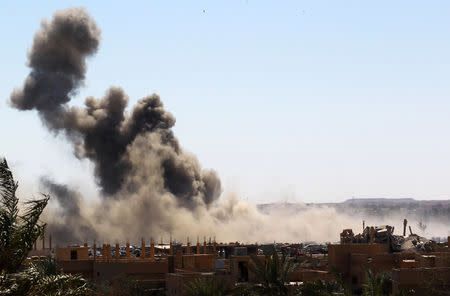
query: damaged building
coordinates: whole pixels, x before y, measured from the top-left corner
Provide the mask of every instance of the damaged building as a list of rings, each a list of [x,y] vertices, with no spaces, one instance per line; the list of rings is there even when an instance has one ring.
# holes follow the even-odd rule
[[[149,245],[142,239],[140,245],[123,244],[79,245],[51,249],[51,235],[48,239],[48,249],[43,238],[42,249],[31,250],[29,261],[39,260],[40,256],[55,256],[58,268],[68,273],[80,274],[87,279],[97,283],[110,283],[123,276],[133,279],[148,290],[163,291],[168,295],[178,296],[184,294],[186,284],[198,278],[212,279],[216,283],[227,283],[233,285],[241,283],[258,283],[258,279],[248,266],[253,263],[252,256],[264,261],[274,248],[279,256],[287,257],[295,263],[295,267],[289,276],[289,285],[300,285],[309,281],[334,281],[339,273],[354,293],[360,294],[365,284],[368,269],[374,274],[385,272],[391,274],[394,294],[403,291],[414,290],[417,295],[423,295],[430,286],[437,290],[450,289],[450,242],[438,243],[415,234],[408,227],[405,218],[402,236],[394,234],[394,228],[388,225],[363,227],[361,234],[354,234],[352,229],[344,229],[340,235],[340,242],[326,245],[297,243],[263,244],[219,243],[212,239],[191,244],[189,240],[184,244],[172,240],[167,244],[156,244],[152,239]]]
[[[340,236],[340,244],[333,244],[328,246],[328,257],[330,268],[334,268],[343,274],[354,292],[361,291],[366,279],[366,271],[370,270],[374,273],[387,272],[392,275],[393,289],[394,293],[406,290],[414,290],[418,295],[422,295],[433,277],[439,277],[438,289],[450,289],[450,254],[449,250],[450,242],[446,245],[437,243],[413,233],[410,226],[408,236],[406,235],[407,223],[405,218],[403,225],[403,235],[394,235],[394,228],[388,225],[373,227],[364,227],[362,234],[354,235],[352,229],[344,229]]]

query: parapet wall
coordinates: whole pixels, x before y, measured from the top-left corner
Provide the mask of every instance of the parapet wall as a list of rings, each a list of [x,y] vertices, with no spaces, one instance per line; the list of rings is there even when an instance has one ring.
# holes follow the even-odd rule
[[[131,276],[144,279],[164,279],[166,274],[169,272],[169,266],[167,260],[161,261],[139,260],[118,260],[116,261],[95,261],[93,264],[93,276],[95,280],[111,280],[118,276],[123,275]]]
[[[66,273],[78,274],[82,274],[84,276],[83,277],[91,279],[93,278],[93,267],[94,261],[90,260],[63,260],[65,261],[59,260],[61,261],[57,261],[57,267],[61,269]]]
[[[89,258],[89,252],[88,247],[68,247],[64,248],[56,248],[55,251],[55,256],[58,261],[61,260],[61,261],[68,260],[88,260]]]
[[[328,256],[329,264],[330,268],[335,268],[339,271],[345,275],[348,275],[350,271],[350,254],[364,254],[372,256],[383,253],[388,251],[386,245],[380,244],[339,244],[337,245],[328,245]]]
[[[58,267],[63,269],[64,272],[71,273],[81,273],[85,278],[89,278],[98,281],[110,280],[123,275],[145,280],[150,280],[157,279],[164,280],[165,276],[169,271],[169,267],[168,260],[155,261],[138,259],[139,260],[117,260],[105,261],[83,260],[58,260],[57,263]]]
[[[210,271],[214,271],[214,262],[215,258],[213,254],[198,254],[194,255],[183,255],[182,258],[183,269],[194,271],[200,271],[205,272]]]
[[[416,268],[392,269],[393,293],[395,295],[403,290],[409,289],[413,289],[417,295],[434,295],[433,292],[450,291],[450,267],[443,267],[441,268]]]

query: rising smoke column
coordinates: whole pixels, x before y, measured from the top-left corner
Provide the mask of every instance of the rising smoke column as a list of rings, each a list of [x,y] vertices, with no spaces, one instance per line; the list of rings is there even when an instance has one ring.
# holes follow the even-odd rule
[[[157,173],[160,179],[154,188],[161,194],[168,193],[176,197],[181,206],[192,207],[198,204],[199,198],[206,206],[217,199],[221,192],[221,184],[215,172],[202,170],[195,157],[186,154],[181,148],[171,129],[175,123],[175,118],[165,110],[159,96],[154,94],[141,99],[128,115],[124,112],[129,99],[121,88],[111,87],[100,100],[89,96],[85,101],[85,108],[69,107],[67,103],[84,81],[86,70],[86,58],[97,51],[100,40],[100,30],[95,22],[83,8],[70,8],[55,13],[52,22],[42,21],[40,30],[36,33],[28,58],[28,65],[32,69],[22,88],[13,90],[9,104],[20,110],[37,110],[44,124],[53,132],[63,132],[72,143],[77,157],[90,159],[95,164],[95,175],[102,190],[104,199],[126,198],[149,180],[138,179],[133,175],[138,171],[129,156],[133,149],[142,149],[143,153],[139,153],[143,160],[151,156],[153,172],[145,172],[148,178]],[[137,138],[147,140],[144,145],[133,145]]]
[[[274,240],[289,241],[310,240],[325,241],[332,235],[337,235],[344,225],[350,228],[352,219],[342,219],[333,209],[304,211],[300,214],[284,209],[269,215],[261,214],[255,206],[233,197],[226,197],[215,202],[221,193],[221,182],[214,171],[202,169],[195,156],[182,150],[172,130],[176,119],[165,110],[158,95],[153,94],[143,98],[126,114],[128,98],[121,88],[113,87],[107,90],[103,98],[87,97],[82,108],[68,105],[71,98],[83,84],[86,72],[86,59],[97,51],[100,40],[100,30],[95,22],[83,8],[70,8],[55,13],[51,21],[42,21],[40,30],[36,34],[28,56],[28,64],[31,70],[22,88],[15,89],[10,98],[10,105],[19,110],[36,110],[45,125],[52,133],[63,133],[73,146],[76,157],[89,159],[94,165],[96,179],[103,193],[98,202],[91,197],[84,199],[66,185],[58,184],[47,177],[41,180],[43,189],[50,192],[59,208],[46,213],[49,230],[55,241],[61,244],[95,238],[99,241],[123,240],[128,239],[135,242],[143,236],[170,234],[183,241],[187,237],[218,235],[219,239],[269,242]]]

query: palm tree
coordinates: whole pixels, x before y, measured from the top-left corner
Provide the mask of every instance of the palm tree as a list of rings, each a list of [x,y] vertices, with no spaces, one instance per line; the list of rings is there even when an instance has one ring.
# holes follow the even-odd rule
[[[49,196],[45,194],[43,199],[27,201],[22,214],[19,214],[18,204],[19,200],[16,196],[16,191],[18,187],[18,183],[14,181],[13,175],[7,164],[6,159],[0,160],[0,271],[8,273],[13,273],[19,270],[22,263],[31,249],[34,243],[43,233],[45,228],[45,224],[39,223],[39,218],[48,202]]]
[[[351,288],[345,280],[344,276],[336,269],[332,267],[331,271],[335,278],[334,280],[325,280],[327,281],[320,280],[304,282],[299,288],[296,295],[327,296],[337,295],[348,296],[352,296]]]
[[[0,277],[0,295],[17,296],[30,296],[34,295],[57,296],[61,295],[80,296],[89,295],[91,291],[87,287],[87,282],[79,275],[65,274],[56,268],[56,261],[49,257],[38,263],[29,264],[25,270],[21,272],[10,274],[3,273]]]
[[[106,281],[93,285],[93,288],[96,293],[95,295],[100,295],[123,296],[129,296],[127,295],[139,296],[150,295],[145,286],[138,279],[128,276],[124,274],[121,274],[110,281]],[[160,295],[158,294],[150,294],[153,295]]]
[[[46,224],[40,223],[39,219],[49,200],[49,196],[44,194],[42,199],[25,202],[25,207],[20,214],[18,205],[19,201],[15,194],[19,184],[14,181],[13,175],[5,159],[0,161],[0,295],[17,296],[25,296],[38,295],[55,296],[59,295],[80,296],[90,293],[85,280],[80,275],[64,274],[58,270],[54,259],[48,258],[40,262],[24,266],[22,265],[34,243],[44,232]],[[20,272],[21,267],[25,267]]]
[[[255,289],[260,295],[275,296],[288,294],[288,289],[285,284],[288,282],[289,276],[295,267],[292,261],[286,256],[284,256],[280,259],[274,246],[272,251],[272,255],[266,255],[264,260],[260,260],[256,255],[251,255],[251,259],[253,264],[249,264],[249,268],[256,276],[260,285],[256,285]]]
[[[185,284],[185,290],[184,294],[188,296],[221,296],[230,295],[232,289],[223,282],[215,283],[213,278],[208,278],[200,277],[196,279]]]
[[[319,296],[326,296],[341,295],[345,295],[341,286],[337,281],[325,281],[318,280],[314,281],[309,281],[302,284],[299,288],[296,295]]]
[[[366,270],[366,283],[363,288],[363,296],[378,296],[391,295],[392,291],[392,283],[391,276],[387,273],[383,272],[375,275],[371,270]]]

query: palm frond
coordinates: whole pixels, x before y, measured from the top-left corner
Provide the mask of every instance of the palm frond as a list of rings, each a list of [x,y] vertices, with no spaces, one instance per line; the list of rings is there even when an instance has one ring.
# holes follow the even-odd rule
[[[392,291],[392,282],[390,274],[385,272],[374,274],[370,269],[366,271],[366,282],[363,289],[363,296],[378,296],[389,295]]]
[[[25,203],[24,214],[19,216],[18,199],[16,195],[16,191],[18,187],[18,183],[14,181],[13,175],[8,166],[7,161],[4,159],[0,161],[0,271],[4,270],[8,273],[13,273],[17,271],[31,249],[34,243],[42,234],[45,228],[45,224],[39,223],[39,219],[49,200],[49,196],[45,194],[43,199],[29,201]]]
[[[13,175],[11,171],[8,166],[6,159],[3,159],[0,163],[0,195],[2,208],[12,215],[16,214],[17,216],[18,210],[18,200],[15,195],[18,185],[14,180]]]
[[[38,268],[36,264],[30,264],[24,271],[11,274],[2,273],[0,276],[0,295],[16,296],[53,295],[57,296],[62,295],[78,296],[87,295],[91,292],[87,286],[87,282],[80,275],[64,274],[60,273],[56,274],[45,274],[42,269]]]
[[[196,279],[185,284],[185,288],[184,295],[193,296],[224,296],[230,293],[232,289],[227,285],[224,282],[220,281],[216,284],[213,278],[204,278],[200,277]]]
[[[18,211],[18,199],[15,194],[18,184],[13,180],[13,175],[8,166],[6,159],[0,160],[0,270],[2,270],[4,265],[3,263],[10,257],[11,243],[11,239],[17,228],[16,223]]]
[[[18,272],[36,240],[43,235],[46,225],[38,221],[50,198],[47,194],[42,199],[29,201],[24,204],[23,214],[19,216],[18,199],[16,195],[18,184],[14,180],[13,175],[5,159],[0,161],[0,285],[0,296],[5,295],[11,296],[20,295],[28,296],[35,295],[63,295],[76,296],[87,295],[89,291],[86,281],[79,275],[64,274],[57,269],[54,260],[49,258],[41,262],[28,265],[23,272]]]
[[[287,295],[288,290],[285,284],[288,280],[291,273],[295,267],[292,261],[288,257],[284,256],[280,259],[280,258],[274,246],[272,250],[272,255],[266,255],[264,261],[254,255],[251,255],[252,264],[249,264],[249,270],[253,272],[261,285],[254,287],[260,295]]]

